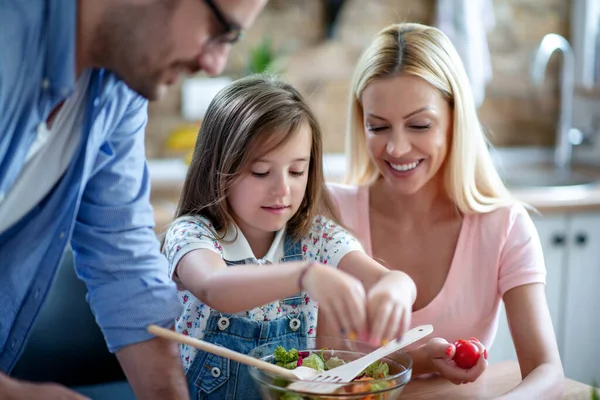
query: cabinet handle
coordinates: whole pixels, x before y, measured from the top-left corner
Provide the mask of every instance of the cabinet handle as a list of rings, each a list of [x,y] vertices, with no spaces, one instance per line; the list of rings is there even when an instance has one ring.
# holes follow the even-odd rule
[[[585,246],[587,243],[588,238],[586,233],[580,232],[582,233],[577,233],[575,236],[575,243],[580,246]]]
[[[552,245],[556,247],[562,246],[565,245],[566,239],[565,235],[563,234],[554,234],[552,237]]]

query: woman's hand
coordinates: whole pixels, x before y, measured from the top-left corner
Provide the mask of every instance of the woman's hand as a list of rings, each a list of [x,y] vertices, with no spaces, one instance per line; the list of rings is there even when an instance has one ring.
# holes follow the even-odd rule
[[[300,282],[301,288],[309,293],[319,304],[319,308],[327,314],[329,323],[334,330],[350,336],[360,334],[366,331],[366,295],[362,284],[359,280],[348,274],[332,267],[321,264],[313,264],[301,275]]]
[[[485,370],[488,364],[487,359],[487,352],[484,346],[476,339],[470,339],[479,349],[480,353],[478,361],[471,369],[465,369],[458,367],[453,359],[457,348],[452,344],[441,338],[433,338],[426,344],[420,347],[425,352],[436,370],[454,384],[458,384],[474,382]]]
[[[410,326],[412,306],[416,298],[416,288],[414,283],[410,277],[404,273],[399,271],[390,271],[386,273],[372,286],[367,295],[367,313],[368,325],[370,328],[370,336],[369,340],[372,345],[378,346],[389,341],[397,338],[404,334]]]

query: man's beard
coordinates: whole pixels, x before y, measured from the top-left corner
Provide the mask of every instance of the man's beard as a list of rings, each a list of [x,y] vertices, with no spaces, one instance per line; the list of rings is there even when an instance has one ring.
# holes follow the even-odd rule
[[[167,32],[165,26],[168,19],[163,15],[157,14],[156,6],[139,6],[125,5],[106,14],[96,33],[91,51],[93,64],[112,71],[133,90],[148,100],[158,100],[166,94],[167,83],[162,81],[170,66],[164,62],[171,57],[171,51],[173,47],[166,42]],[[163,9],[163,13],[168,12]]]

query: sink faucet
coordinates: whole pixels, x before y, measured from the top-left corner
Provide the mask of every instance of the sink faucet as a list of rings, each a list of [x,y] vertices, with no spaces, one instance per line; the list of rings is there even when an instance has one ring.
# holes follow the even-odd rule
[[[556,34],[546,34],[542,40],[536,52],[534,61],[531,70],[531,74],[533,81],[536,85],[541,85],[543,82],[548,62],[555,51],[561,51],[562,55],[562,63],[560,83],[560,114],[557,127],[556,140],[556,144],[554,156],[554,164],[556,168],[564,170],[570,169],[572,154],[572,147],[575,141],[571,139],[572,122],[573,114],[574,82],[574,78],[575,62],[573,50],[569,43],[563,36]]]

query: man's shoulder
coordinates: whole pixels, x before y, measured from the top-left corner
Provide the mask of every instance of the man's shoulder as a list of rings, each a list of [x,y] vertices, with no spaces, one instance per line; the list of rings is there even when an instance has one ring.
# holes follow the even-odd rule
[[[41,56],[38,48],[40,44],[40,37],[45,26],[44,17],[44,5],[45,1],[39,0],[24,1],[18,0],[2,0],[0,3],[0,77],[1,79],[4,71],[9,74],[15,73],[15,69],[19,70],[27,67],[26,62],[33,54],[37,59]],[[7,76],[4,76],[6,84],[10,82]]]
[[[138,108],[146,105],[148,101],[142,96],[133,90],[113,72],[108,70],[102,70],[103,78],[103,86],[105,95],[107,96],[106,101],[116,103],[121,107],[126,108]]]
[[[4,0],[0,2],[0,21],[2,21],[2,31],[3,35],[0,36],[10,40],[11,34],[21,32],[26,29],[42,29],[40,22],[43,18],[47,0],[30,0],[26,1],[18,0]]]

